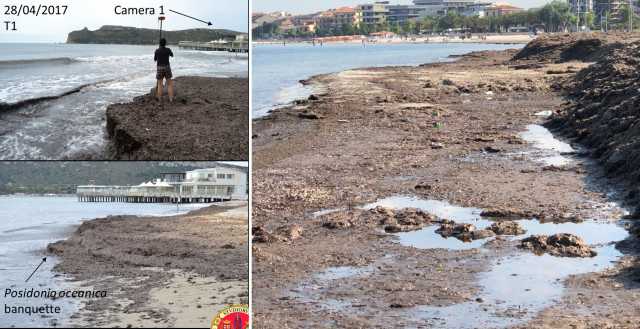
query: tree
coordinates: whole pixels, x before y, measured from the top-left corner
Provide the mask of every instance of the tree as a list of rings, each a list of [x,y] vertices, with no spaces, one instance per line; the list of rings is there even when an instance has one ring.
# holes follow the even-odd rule
[[[593,29],[595,25],[594,24],[595,20],[595,16],[593,12],[589,12],[585,14],[584,19],[584,25],[589,29]]]

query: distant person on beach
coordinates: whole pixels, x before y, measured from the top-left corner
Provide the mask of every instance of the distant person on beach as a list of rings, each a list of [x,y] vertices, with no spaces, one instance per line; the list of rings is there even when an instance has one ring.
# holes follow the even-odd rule
[[[169,58],[174,56],[170,48],[165,47],[167,42],[165,38],[161,38],[159,44],[160,47],[155,51],[154,59],[157,63],[157,73],[156,77],[157,81],[157,98],[160,102],[163,92],[163,80],[166,79],[169,97],[170,102],[173,102],[174,94],[173,86],[172,75]]]

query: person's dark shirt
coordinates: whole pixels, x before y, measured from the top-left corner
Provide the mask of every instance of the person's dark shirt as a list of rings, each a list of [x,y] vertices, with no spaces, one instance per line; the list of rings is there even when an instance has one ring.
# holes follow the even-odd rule
[[[170,48],[164,47],[159,47],[155,52],[154,61],[156,61],[158,66],[170,66],[169,57],[173,57],[173,54]]]

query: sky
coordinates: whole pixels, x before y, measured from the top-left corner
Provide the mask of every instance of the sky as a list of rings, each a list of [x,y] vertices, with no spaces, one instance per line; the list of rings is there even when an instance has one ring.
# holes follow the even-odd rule
[[[376,0],[324,0],[320,1],[310,0],[252,0],[252,12],[262,12],[285,11],[295,14],[310,13],[343,6],[353,6],[364,3],[372,3]],[[492,2],[506,2],[523,8],[527,8],[541,7],[551,0],[488,0]],[[393,4],[413,4],[413,0],[388,0]]]
[[[176,30],[194,28],[207,28],[205,24],[172,13],[168,13],[166,9],[172,9],[203,20],[213,22],[212,28],[221,28],[244,32],[248,31],[248,20],[249,0],[122,0],[118,1],[110,0],[48,0],[44,1],[22,0],[3,0],[0,7],[0,42],[65,42],[68,33],[86,27],[93,31],[104,25],[119,25],[146,28],[158,28],[157,16],[160,5],[164,5],[167,18],[163,26],[168,30]],[[22,3],[32,5],[42,3],[50,5],[68,5],[67,15],[63,16],[23,16],[17,17],[5,15],[5,5],[18,5]],[[117,5],[132,7],[155,7],[156,16],[130,16],[116,15],[113,8]],[[4,21],[15,21],[18,32],[8,32],[4,30]]]

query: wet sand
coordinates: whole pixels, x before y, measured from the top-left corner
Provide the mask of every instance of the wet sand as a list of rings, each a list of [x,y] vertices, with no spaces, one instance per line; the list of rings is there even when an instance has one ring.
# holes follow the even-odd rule
[[[308,81],[327,91],[254,121],[253,294],[254,325],[261,328],[302,327],[327,327],[375,328],[393,325],[434,328],[452,327],[585,328],[632,328],[638,320],[638,275],[633,237],[617,243],[594,244],[601,256],[617,253],[598,268],[602,272],[562,276],[552,283],[551,299],[535,306],[531,296],[545,296],[547,287],[534,285],[521,292],[525,297],[515,308],[501,309],[501,301],[486,300],[487,291],[500,290],[481,280],[499,269],[501,263],[517,262],[534,254],[518,247],[519,240],[530,235],[491,238],[481,248],[459,249],[427,249],[404,245],[400,236],[387,233],[374,215],[355,208],[389,197],[404,196],[447,202],[454,205],[511,214],[520,219],[564,223],[601,219],[623,229],[629,225],[619,220],[626,212],[608,202],[615,201],[598,166],[585,157],[577,145],[575,152],[549,154],[523,136],[529,125],[545,123],[546,115],[564,107],[565,100],[554,85],[590,64],[578,61],[550,62],[510,62],[516,51],[471,53],[453,63],[354,70],[314,77]],[[518,269],[514,290],[536,277],[535,264]],[[555,163],[550,157],[566,157],[569,163]],[[339,209],[334,212],[313,213],[328,209]],[[461,324],[453,321],[460,318],[468,319]],[[547,263],[551,271],[558,263]]]
[[[231,201],[219,206],[213,206],[197,210],[184,215],[168,217],[154,217],[116,216],[92,220],[83,223],[70,238],[49,245],[48,251],[58,256],[60,261],[53,270],[72,276],[77,285],[108,291],[108,298],[91,300],[82,305],[80,311],[74,315],[71,322],[74,326],[87,327],[165,327],[170,326],[193,327],[209,327],[212,317],[228,303],[248,303],[248,281],[247,202]]]
[[[176,95],[174,103],[169,103],[166,91],[162,102],[157,101],[153,89],[149,94],[135,98],[131,103],[110,105],[107,110],[107,136],[109,140],[106,152],[106,158],[116,160],[239,160],[244,161],[248,160],[248,134],[249,102],[248,78],[238,78],[178,77],[174,80]]]

